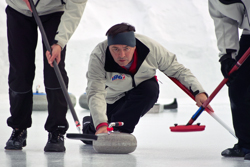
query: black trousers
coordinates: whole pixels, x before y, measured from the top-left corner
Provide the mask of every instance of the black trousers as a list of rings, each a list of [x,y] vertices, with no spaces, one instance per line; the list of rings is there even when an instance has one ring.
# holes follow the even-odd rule
[[[248,58],[242,65],[238,70],[238,75],[236,79],[230,84],[229,91],[229,95],[230,99],[233,122],[233,123],[236,135],[238,138],[238,143],[240,147],[244,147],[245,148],[250,149],[250,58]],[[242,35],[240,41],[240,49],[238,54],[237,59],[238,60],[242,57],[245,52],[250,46],[250,35]]]
[[[120,132],[131,133],[133,132],[135,127],[138,123],[141,117],[147,113],[154,105],[157,101],[159,94],[159,86],[155,78],[153,78],[143,82],[133,89],[127,92],[125,96],[120,99],[113,104],[107,104],[107,112],[108,122],[124,122],[124,126],[114,128],[115,130],[119,130]],[[83,133],[92,134],[96,132],[93,124],[93,120],[91,120],[91,123],[86,126],[83,126]]]
[[[9,62],[10,64],[8,81],[9,85],[9,95],[11,116],[7,120],[8,127],[24,129],[31,127],[32,121],[31,117],[32,111],[32,95],[33,97],[32,89],[35,72],[35,53],[38,35],[37,29],[37,25],[33,17],[28,17],[7,6],[6,10],[7,18],[7,32],[8,42]],[[45,55],[46,49],[43,44],[44,78],[44,82],[46,89],[48,104],[48,110],[49,114],[45,125],[45,129],[50,132],[54,131],[58,129],[64,134],[68,128],[68,123],[66,119],[67,104],[54,70],[48,63]],[[52,45],[63,12],[52,13],[54,14],[45,15],[40,17],[49,41]],[[68,79],[65,67],[65,55],[66,49],[63,49],[61,56],[61,61],[58,65],[63,77],[66,87],[68,84]]]

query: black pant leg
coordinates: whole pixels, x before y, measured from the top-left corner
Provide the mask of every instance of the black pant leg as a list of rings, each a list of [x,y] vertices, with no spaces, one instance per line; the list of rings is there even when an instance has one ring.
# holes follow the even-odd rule
[[[238,70],[238,75],[236,79],[230,84],[229,91],[229,95],[230,99],[233,122],[233,123],[236,135],[238,138],[238,142],[239,146],[250,149],[250,102],[249,104],[250,96],[250,58],[248,58],[242,65]],[[240,40],[240,49],[237,58],[237,60],[241,57],[250,46],[250,35],[242,35],[241,39]]]
[[[7,6],[6,10],[7,18],[7,30],[8,44],[9,62],[10,64],[8,80],[9,88],[10,112],[11,114],[7,121],[8,126],[15,128],[25,129],[31,126],[32,100],[32,88],[35,72],[35,63],[34,65],[35,57],[35,51],[37,43],[37,25],[32,17],[28,17],[22,14]]]
[[[62,134],[66,133],[66,132],[68,128],[68,123],[66,119],[66,114],[68,109],[67,106],[68,106],[62,90],[55,72],[54,68],[53,68],[49,65],[45,54],[47,50],[44,44],[43,43],[44,67],[44,84],[45,84],[48,103],[48,110],[49,114],[47,120],[45,124],[45,129],[50,132],[57,130],[59,130]],[[56,12],[58,13],[48,14],[50,15],[41,16],[41,20],[49,42],[51,46],[57,31],[59,23],[60,25],[60,20],[63,13],[64,12]],[[68,87],[68,77],[65,68],[65,59],[66,47],[62,50],[61,55],[61,60],[58,66],[63,78],[66,87]]]
[[[37,43],[37,27],[33,19],[30,17],[25,16],[8,6],[6,9],[7,19],[7,27],[8,47],[10,67],[9,72],[8,82],[10,87],[13,91],[18,92],[24,93],[30,91],[32,88],[33,81],[35,73],[35,51]]]
[[[158,98],[159,92],[159,86],[155,78],[153,78],[143,82],[133,89],[128,92],[127,92],[126,96],[116,102],[116,103],[107,105],[107,113],[109,121],[110,122],[118,122],[116,121],[124,122],[124,126],[118,127],[120,128],[115,128],[122,132],[131,133],[133,132],[135,127],[139,121],[139,119],[151,109],[156,102]]]
[[[33,93],[34,92],[30,91],[27,93],[17,93],[9,89],[9,93],[10,107],[11,117],[8,118],[7,121],[8,126],[12,127],[13,129],[15,128],[22,129],[26,129],[30,127],[31,127],[32,121],[31,117],[32,111],[32,101]]]
[[[69,126],[66,118],[67,108],[67,103],[65,100],[65,98],[61,89],[57,89],[53,90],[49,89],[46,89],[46,94],[48,102],[48,108],[49,114],[46,121],[45,128],[48,132],[52,132],[57,130],[60,131],[61,134],[65,134],[68,129]]]
[[[56,12],[58,13],[48,14],[50,15],[41,16],[41,20],[50,45],[52,45],[55,37],[56,36],[58,27],[60,23],[61,17],[63,13],[64,12]],[[49,89],[61,89],[61,87],[57,78],[54,68],[49,65],[45,54],[47,50],[44,44],[43,45],[43,49],[44,67],[44,83],[46,88]],[[66,86],[67,88],[68,86],[68,78],[67,73],[65,69],[65,62],[66,50],[66,46],[65,46],[61,53],[61,60],[58,66],[61,73]]]

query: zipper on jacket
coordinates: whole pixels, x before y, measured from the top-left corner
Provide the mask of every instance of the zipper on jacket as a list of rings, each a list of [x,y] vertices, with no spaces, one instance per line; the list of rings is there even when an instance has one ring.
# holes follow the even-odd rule
[[[135,87],[136,87],[135,80],[134,79],[134,75],[131,75],[132,79],[132,86]]]

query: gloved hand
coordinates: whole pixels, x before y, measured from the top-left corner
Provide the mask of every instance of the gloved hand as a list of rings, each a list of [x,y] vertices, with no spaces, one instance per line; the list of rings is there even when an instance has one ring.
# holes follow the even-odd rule
[[[237,75],[237,71],[235,71],[228,76],[228,74],[235,64],[237,63],[235,59],[232,59],[231,55],[225,54],[227,55],[222,56],[219,61],[221,64],[221,71],[224,77],[224,78],[228,78],[227,86],[231,85],[229,84],[231,83],[236,79]]]

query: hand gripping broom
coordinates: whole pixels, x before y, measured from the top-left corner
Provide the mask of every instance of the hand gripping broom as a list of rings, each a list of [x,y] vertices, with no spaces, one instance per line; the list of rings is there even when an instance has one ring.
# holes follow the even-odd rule
[[[182,126],[177,125],[173,127],[170,127],[171,131],[174,132],[182,132],[195,131],[199,131],[204,130],[205,126],[202,128],[198,126],[197,127],[193,127],[196,125],[192,125],[194,121],[198,118],[201,113],[205,110],[212,116],[221,124],[235,137],[236,137],[232,130],[231,130],[221,121],[220,121],[218,117],[216,117],[214,113],[207,108],[208,105],[221,89],[227,82],[228,80],[228,78],[224,78],[221,82],[207,99],[197,111],[191,118],[186,125],[182,125]],[[232,73],[239,69],[240,67],[249,56],[250,54],[250,47],[244,54],[233,67],[228,74],[229,77],[231,73]],[[194,99],[194,97],[190,91],[177,80],[173,78],[169,78],[171,79],[192,98]]]

